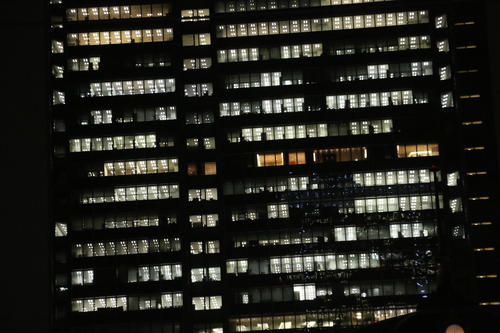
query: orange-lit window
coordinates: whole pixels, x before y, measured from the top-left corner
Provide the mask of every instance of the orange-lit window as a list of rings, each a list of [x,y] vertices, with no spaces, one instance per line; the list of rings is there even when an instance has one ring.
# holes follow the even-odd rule
[[[257,165],[258,167],[271,166],[283,166],[284,164],[284,154],[282,151],[281,153],[265,154],[257,154]]]
[[[477,172],[468,172],[467,175],[469,176],[480,175],[484,175],[488,173],[485,171],[479,171]]]
[[[205,162],[204,165],[204,174],[207,175],[213,175],[217,174],[217,171],[216,162]]]
[[[306,164],[306,161],[305,152],[290,152],[292,153],[288,153],[288,164],[291,165],[302,164]]]
[[[191,176],[196,176],[197,174],[197,167],[195,163],[188,163],[187,170],[188,175]]]
[[[398,158],[422,157],[435,156],[439,156],[439,149],[438,144],[409,144],[405,145],[398,145],[397,148],[398,154]]]

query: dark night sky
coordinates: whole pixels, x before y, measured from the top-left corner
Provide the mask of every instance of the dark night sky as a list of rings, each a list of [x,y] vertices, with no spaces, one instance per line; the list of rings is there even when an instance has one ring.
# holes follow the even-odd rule
[[[2,214],[0,234],[1,271],[0,278],[2,309],[0,317],[0,331],[7,332],[31,333],[36,332],[49,333],[49,244],[48,233],[50,229],[48,221],[48,124],[46,84],[47,59],[45,49],[43,16],[44,4],[49,0],[24,0],[3,2],[0,17],[3,32],[0,50],[0,62],[2,66],[0,74],[1,152],[1,207]]]
[[[54,226],[49,223],[49,146],[47,105],[51,102],[48,97],[47,73],[50,73],[44,34],[46,26],[43,22],[44,6],[50,0],[22,0],[3,3],[0,13],[0,20],[3,30],[0,58],[2,66],[0,74],[0,112],[2,116],[1,127],[1,200],[2,216],[0,234],[1,272],[0,277],[2,308],[0,319],[0,328],[3,332],[30,333],[49,333],[50,304],[49,253],[50,244],[49,237],[54,231]],[[492,16],[493,27],[489,34],[492,50],[492,68],[495,73],[500,73],[500,20]],[[488,12],[493,16],[500,12],[500,0],[487,0],[489,8]],[[500,77],[496,74],[493,78],[493,96],[500,96]],[[496,114],[500,116],[499,107],[495,104]]]

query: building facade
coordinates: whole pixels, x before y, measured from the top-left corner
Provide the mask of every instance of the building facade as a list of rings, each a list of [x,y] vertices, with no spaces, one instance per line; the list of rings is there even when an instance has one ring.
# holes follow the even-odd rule
[[[271,330],[328,330],[342,332],[412,312],[435,291],[439,260],[452,260],[456,284],[466,297],[487,306],[499,305],[495,242],[497,161],[493,106],[489,82],[483,1],[300,0],[174,1],[151,2],[50,0],[51,37],[54,203],[54,332],[233,332]]]

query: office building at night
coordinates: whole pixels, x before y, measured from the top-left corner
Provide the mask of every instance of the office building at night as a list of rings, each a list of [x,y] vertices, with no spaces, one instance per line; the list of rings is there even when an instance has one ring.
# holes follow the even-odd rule
[[[493,185],[498,182],[498,159],[483,1],[391,0],[340,0],[132,1],[50,0],[50,16],[53,168],[54,276],[53,311],[54,332],[90,333],[107,332],[192,333],[297,330],[343,332],[413,312],[436,291],[438,263],[449,260],[454,287],[467,299],[491,309],[500,304],[496,213],[498,196]]]

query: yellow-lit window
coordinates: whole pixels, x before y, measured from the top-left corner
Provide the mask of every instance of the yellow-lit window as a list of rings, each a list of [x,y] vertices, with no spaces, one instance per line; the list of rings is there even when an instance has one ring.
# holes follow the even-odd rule
[[[282,151],[281,153],[265,154],[257,154],[257,165],[258,167],[271,166],[280,166],[284,165],[284,154]]]

